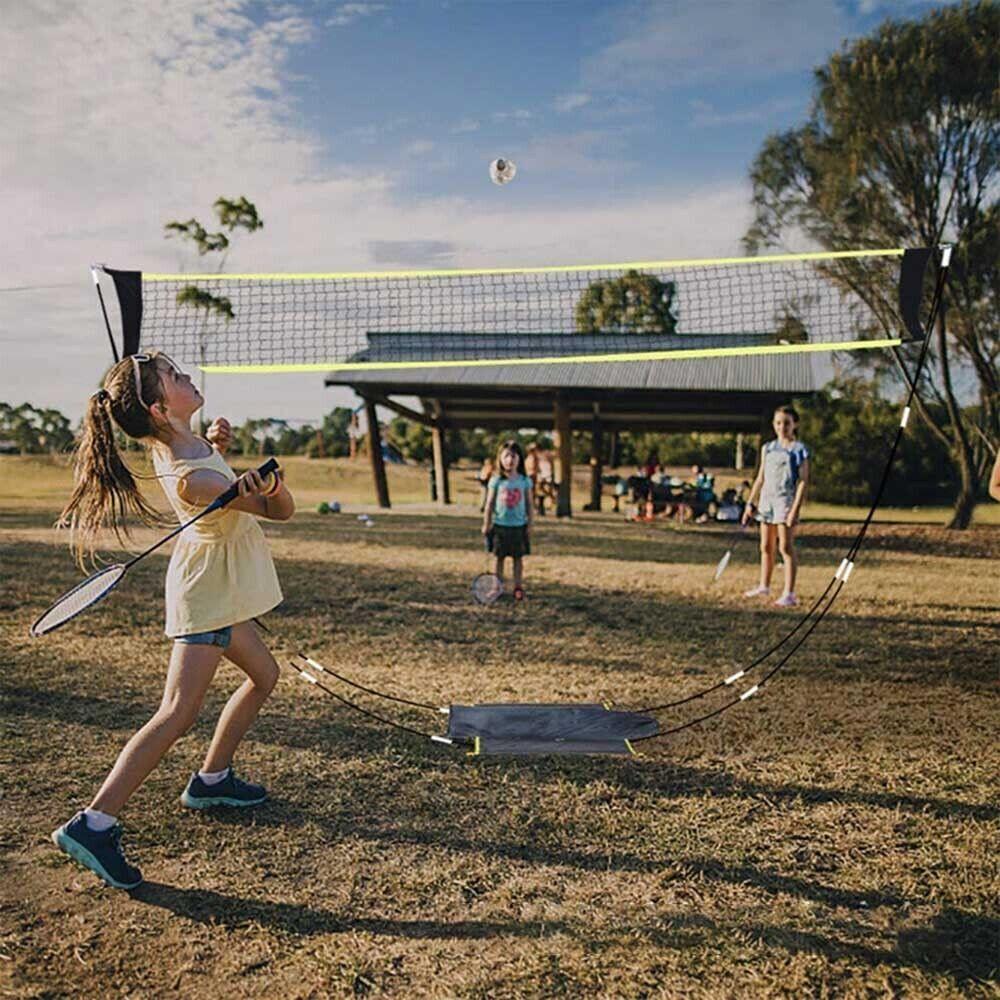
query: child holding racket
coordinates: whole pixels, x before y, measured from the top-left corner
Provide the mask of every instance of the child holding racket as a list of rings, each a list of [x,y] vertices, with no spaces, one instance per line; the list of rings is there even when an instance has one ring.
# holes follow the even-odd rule
[[[487,538],[492,535],[496,574],[502,581],[505,560],[509,556],[513,561],[514,600],[524,600],[523,577],[523,557],[530,553],[530,531],[532,519],[532,486],[525,469],[525,456],[517,440],[506,440],[498,450],[496,465],[497,471],[489,482],[482,532]]]
[[[797,562],[794,547],[794,536],[810,474],[810,454],[808,448],[797,439],[798,413],[791,405],[776,408],[772,421],[776,437],[763,447],[759,469],[741,520],[745,526],[755,514],[760,525],[761,571],[759,586],[745,592],[747,598],[769,596],[776,551],[780,551],[784,570],[784,591],[774,604],[780,607],[795,607],[798,603],[795,589]]]
[[[254,470],[237,478],[221,455],[230,438],[229,424],[217,419],[204,439],[191,432],[190,421],[204,401],[194,383],[165,355],[157,353],[127,357],[113,367],[89,402],[76,455],[75,488],[59,522],[71,529],[71,543],[81,564],[95,550],[98,531],[109,526],[121,540],[126,512],[136,515],[147,524],[163,524],[163,519],[143,498],[115,443],[116,428],[149,447],[157,475],[176,516],[186,522],[237,481],[240,495],[226,507],[205,516],[178,535],[166,576],[166,633],[173,641],[162,700],[154,715],[128,742],[90,805],[54,832],[51,838],[60,848],[116,888],[133,888],[143,880],[140,871],[127,861],[120,845],[121,827],[116,820],[126,803],[179,737],[192,726],[223,655],[248,676],[225,705],[200,770],[193,774],[180,798],[186,808],[254,806],[267,798],[264,787],[238,779],[231,768],[234,753],[278,679],[279,667],[251,623],[283,599],[258,517],[286,521],[294,511],[294,501],[278,475],[265,482]]]

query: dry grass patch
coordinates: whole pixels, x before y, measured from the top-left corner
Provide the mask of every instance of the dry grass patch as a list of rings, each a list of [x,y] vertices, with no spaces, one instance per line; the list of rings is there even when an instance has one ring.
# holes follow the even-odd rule
[[[1000,958],[1000,799],[997,794],[998,531],[986,525],[962,536],[921,525],[879,525],[844,596],[801,653],[761,698],[675,738],[648,744],[642,759],[467,759],[346,712],[287,673],[240,754],[239,767],[270,786],[274,800],[253,815],[187,815],[176,800],[237,674],[224,667],[201,719],[138,793],[125,816],[128,846],[150,881],[131,896],[106,889],[52,850],[47,833],[86,801],[121,745],[157,704],[168,647],[162,636],[162,556],[139,566],[120,594],[45,641],[26,638],[26,623],[77,574],[49,528],[57,504],[20,497],[6,500],[2,523],[0,835],[0,979],[5,995],[526,997],[779,996],[995,996]],[[636,527],[606,515],[538,526],[526,607],[476,608],[467,587],[482,565],[474,515],[380,515],[368,530],[351,517],[303,516],[268,528],[287,600],[269,619],[278,649],[303,647],[373,686],[435,702],[611,698],[628,707],[668,700],[728,673],[782,633],[792,618],[737,596],[754,575],[752,546],[744,545],[720,586],[708,583],[724,535],[716,530]],[[851,525],[824,520],[804,529],[802,593],[817,595],[840,559]],[[438,719],[400,708],[400,719],[435,729]]]

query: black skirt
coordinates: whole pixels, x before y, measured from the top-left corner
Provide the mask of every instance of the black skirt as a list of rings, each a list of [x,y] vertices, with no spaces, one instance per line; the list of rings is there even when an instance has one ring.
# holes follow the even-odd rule
[[[499,558],[513,557],[518,558],[530,554],[530,548],[526,526],[520,526],[516,527],[499,525],[494,525],[493,530],[494,536],[492,550],[495,556]]]

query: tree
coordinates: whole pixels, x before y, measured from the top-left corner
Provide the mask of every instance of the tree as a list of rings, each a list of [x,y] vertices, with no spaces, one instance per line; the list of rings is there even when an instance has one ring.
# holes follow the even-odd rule
[[[72,447],[74,439],[70,420],[58,410],[50,408],[37,408],[26,402],[15,407],[0,401],[0,439],[13,441],[22,455],[29,454],[58,453],[67,451]]]
[[[194,217],[185,222],[171,221],[164,225],[166,238],[178,237],[194,245],[200,257],[212,253],[221,253],[216,273],[222,273],[231,245],[230,235],[238,228],[251,233],[263,228],[264,223],[255,205],[244,196],[234,199],[218,197],[212,206],[220,226],[227,231],[211,233]],[[201,393],[205,394],[205,368],[209,321],[213,313],[227,322],[235,317],[231,299],[191,284],[184,287],[177,295],[177,304],[205,312],[199,336],[199,350],[201,367]],[[205,417],[203,409],[201,420],[204,429]]]
[[[387,439],[398,448],[404,458],[418,462],[423,462],[429,460],[432,454],[432,437],[430,429],[422,423],[409,420],[401,416],[395,416],[390,422],[387,429]],[[459,457],[449,449],[453,457]]]
[[[843,375],[837,377],[813,397],[797,401],[796,406],[802,417],[798,435],[815,454],[811,464],[810,495],[816,500],[839,504],[867,504],[879,485],[883,461],[898,426],[899,412],[879,389],[879,379],[872,380],[856,375]],[[926,424],[915,422],[897,454],[897,474],[889,479],[883,499],[886,503],[901,505],[943,503],[954,493],[955,483],[946,448],[932,434]]]
[[[851,43],[815,72],[814,102],[810,117],[802,126],[768,137],[751,167],[755,218],[744,240],[750,253],[769,247],[787,249],[786,237],[802,237],[829,250],[907,246],[936,246],[944,240],[955,243],[946,294],[933,331],[928,370],[915,410],[934,438],[947,450],[958,485],[950,527],[963,528],[970,524],[979,486],[990,460],[987,440],[1000,436],[1000,178],[1000,4],[984,0],[932,11],[924,20],[884,22],[871,37]],[[867,303],[885,333],[896,335],[894,274],[874,263],[848,262],[823,269],[829,278]],[[890,358],[897,378],[908,384],[911,378],[899,349]],[[963,407],[961,387],[967,381],[978,400],[976,408]]]
[[[584,291],[576,307],[576,327],[578,332],[591,334],[600,333],[671,334],[676,328],[677,321],[671,310],[676,289],[674,282],[663,282],[654,275],[629,270],[619,278],[594,281]]]

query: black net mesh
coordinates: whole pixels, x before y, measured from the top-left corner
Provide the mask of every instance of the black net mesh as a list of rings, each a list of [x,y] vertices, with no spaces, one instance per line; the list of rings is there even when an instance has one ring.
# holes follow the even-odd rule
[[[212,367],[372,367],[525,361],[670,356],[674,353],[835,348],[900,335],[895,295],[903,250],[713,261],[653,262],[609,266],[493,271],[457,271],[295,275],[143,275],[143,347],[161,349],[180,361]],[[852,290],[861,274],[877,271],[885,299],[863,301]]]

